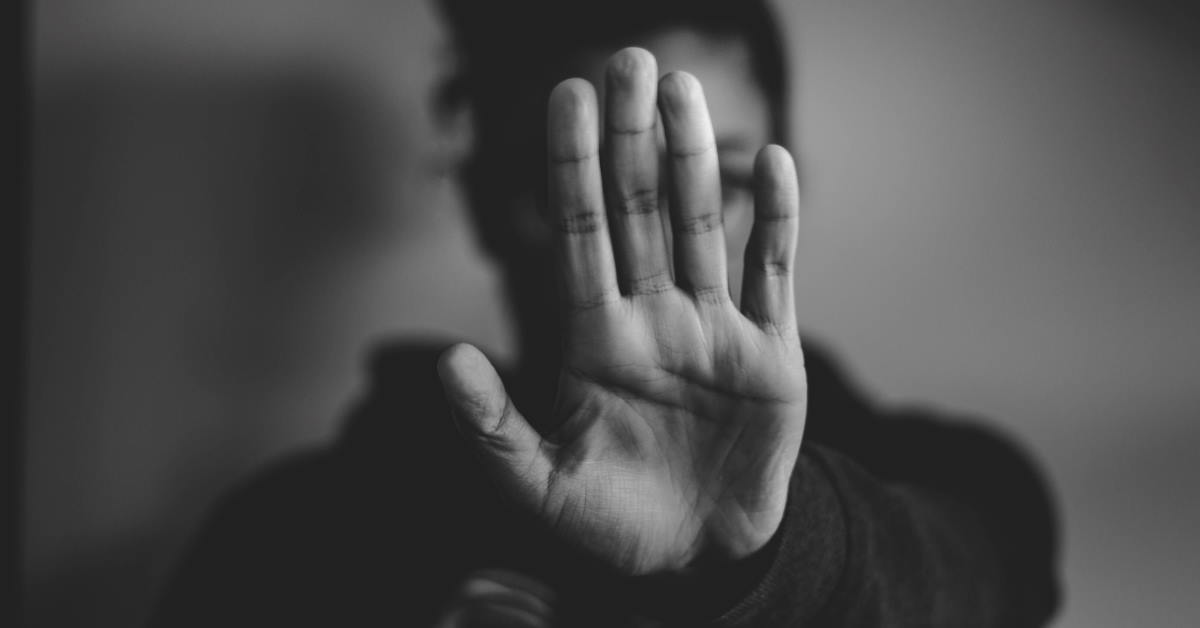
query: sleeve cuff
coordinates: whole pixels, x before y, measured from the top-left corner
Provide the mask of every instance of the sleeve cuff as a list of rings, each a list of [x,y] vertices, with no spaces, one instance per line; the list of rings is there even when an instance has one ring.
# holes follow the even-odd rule
[[[744,587],[749,592],[710,624],[716,628],[741,628],[751,626],[801,625],[818,615],[837,586],[845,567],[847,531],[845,512],[826,467],[820,460],[819,446],[806,445],[798,458],[789,489],[787,508],[779,529],[761,559],[757,556],[751,559],[762,565],[756,582]]]

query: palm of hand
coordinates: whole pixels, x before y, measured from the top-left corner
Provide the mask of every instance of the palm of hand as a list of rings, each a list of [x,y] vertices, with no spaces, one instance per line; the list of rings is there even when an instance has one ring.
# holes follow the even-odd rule
[[[806,404],[802,355],[797,341],[767,333],[750,323],[727,301],[701,302],[680,291],[666,291],[579,312],[572,318],[556,407],[561,426],[550,436],[557,464],[542,505],[544,516],[568,538],[577,538],[631,573],[645,573],[669,566],[684,567],[705,552],[727,557],[745,555],[768,540],[781,519],[787,483],[799,444]]]
[[[656,67],[648,52],[628,48],[609,60],[607,120],[609,169],[601,182],[594,90],[577,78],[558,85],[549,106],[550,204],[556,212],[564,282],[565,344],[552,430],[538,434],[513,406],[486,358],[465,344],[446,352],[439,367],[457,418],[514,499],[542,517],[558,534],[627,574],[679,573],[701,563],[742,558],[767,543],[782,519],[789,479],[802,439],[807,398],[802,354],[796,332],[792,278],[798,208],[794,165],[779,147],[763,148],[756,163],[755,224],[747,249],[741,310],[731,300],[727,283],[715,146],[702,93],[694,78],[683,74],[666,75],[655,89]],[[656,96],[670,153],[673,267],[657,200]]]

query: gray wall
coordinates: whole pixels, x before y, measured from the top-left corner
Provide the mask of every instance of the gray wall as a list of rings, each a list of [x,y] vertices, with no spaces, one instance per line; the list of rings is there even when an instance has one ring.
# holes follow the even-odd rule
[[[362,383],[362,353],[379,338],[402,333],[443,333],[470,338],[504,356],[512,349],[493,274],[472,246],[455,189],[438,167],[450,149],[435,133],[427,98],[445,42],[424,2],[360,0],[43,0],[35,5],[36,159],[30,397],[24,541],[30,626],[132,626],[212,499],[269,458],[328,439]],[[1190,626],[1199,621],[1200,503],[1193,452],[1200,443],[1200,280],[1200,36],[1166,3],[917,0],[865,3],[819,0],[779,4],[795,42],[799,152],[806,186],[800,305],[804,325],[832,342],[865,385],[889,401],[926,403],[980,415],[1023,438],[1047,468],[1064,507],[1068,600],[1059,626]]]

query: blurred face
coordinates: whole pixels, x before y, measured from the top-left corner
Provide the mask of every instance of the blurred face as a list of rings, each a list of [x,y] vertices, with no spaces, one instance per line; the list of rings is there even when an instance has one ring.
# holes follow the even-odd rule
[[[707,99],[718,149],[723,197],[723,207],[730,287],[735,299],[740,298],[744,250],[753,221],[753,165],[757,152],[771,140],[772,123],[768,102],[762,90],[755,80],[749,48],[741,39],[715,39],[692,31],[678,30],[653,37],[642,44],[658,58],[660,71],[685,70],[695,75],[703,86]]]
[[[678,70],[690,72],[698,78],[706,95],[718,149],[721,172],[727,257],[731,290],[735,299],[740,297],[743,262],[742,255],[753,221],[753,163],[758,150],[771,141],[772,123],[768,101],[754,78],[749,48],[741,40],[734,38],[719,38],[682,28],[662,32],[631,43],[645,48],[657,57],[660,74]],[[604,102],[604,67],[608,57],[614,50],[600,50],[580,56],[574,70],[575,74],[591,81],[599,90],[600,102]],[[661,193],[666,194],[666,186],[660,186]]]

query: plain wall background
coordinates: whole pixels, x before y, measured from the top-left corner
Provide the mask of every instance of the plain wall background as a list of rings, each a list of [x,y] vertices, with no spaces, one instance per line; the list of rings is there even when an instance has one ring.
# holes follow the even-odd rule
[[[34,3],[35,159],[29,401],[24,550],[29,626],[134,626],[212,499],[270,459],[331,437],[362,382],[364,353],[378,339],[403,333],[439,333],[468,338],[504,356],[512,352],[494,275],[473,247],[455,187],[436,166],[446,150],[436,134],[428,93],[444,58],[444,37],[428,4],[414,0],[43,0]],[[1066,604],[1059,627],[1191,626],[1200,621],[1200,482],[1200,421],[1200,28],[1183,3],[1062,0],[855,2],[778,2],[794,44],[798,155],[806,184],[799,295],[802,324],[829,342],[867,388],[888,401],[925,403],[984,417],[1016,434],[1043,463],[1059,496],[1064,521]]]

